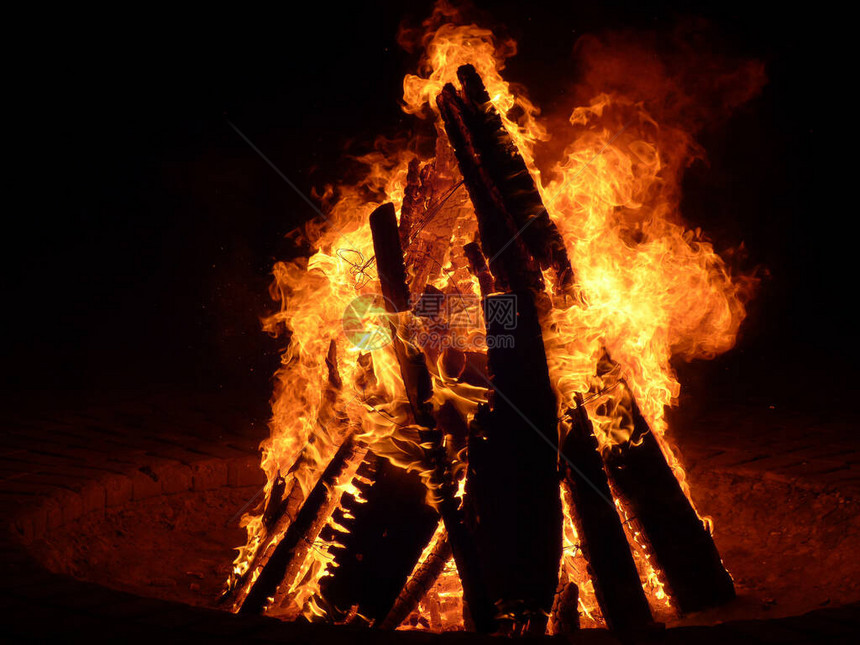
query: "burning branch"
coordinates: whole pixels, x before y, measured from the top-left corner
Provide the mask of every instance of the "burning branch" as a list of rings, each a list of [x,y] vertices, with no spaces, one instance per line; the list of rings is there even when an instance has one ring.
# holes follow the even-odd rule
[[[615,507],[592,424],[585,409],[582,394],[577,394],[577,408],[569,413],[570,421],[566,436],[562,444],[560,465],[563,473],[564,493],[570,496],[580,539],[580,547],[589,565],[596,595],[608,627],[622,631],[644,629],[653,622],[651,614],[621,522]]]
[[[642,529],[664,575],[673,599],[684,613],[722,605],[735,597],[735,591],[731,577],[724,567],[712,538],[704,523],[697,515],[668,462],[656,437],[641,414],[631,394],[629,400],[634,429],[629,441],[608,451],[607,458],[608,472],[614,488],[629,507],[638,524]]]

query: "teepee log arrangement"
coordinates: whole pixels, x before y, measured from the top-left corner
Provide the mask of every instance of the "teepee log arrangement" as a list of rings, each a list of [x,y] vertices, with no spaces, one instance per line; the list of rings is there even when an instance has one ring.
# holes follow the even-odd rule
[[[264,517],[271,545],[261,550],[228,595],[235,611],[261,614],[271,599],[287,593],[301,572],[296,568],[309,547],[322,533],[337,545],[331,549],[332,565],[320,584],[317,601],[329,620],[395,629],[418,605],[452,558],[461,584],[466,626],[485,633],[544,633],[553,604],[566,604],[558,623],[576,630],[578,589],[568,582],[559,586],[559,564],[562,557],[562,496],[567,500],[601,613],[609,629],[625,632],[647,629],[654,623],[624,526],[635,521],[677,608],[684,612],[716,606],[734,597],[733,585],[708,534],[631,395],[634,432],[626,444],[600,449],[582,394],[575,395],[576,406],[558,419],[558,398],[549,375],[542,328],[556,298],[580,303],[574,271],[563,239],[548,214],[535,183],[474,68],[467,64],[457,71],[461,89],[446,84],[436,100],[445,132],[477,220],[478,237],[460,250],[480,285],[487,346],[485,357],[460,356],[459,374],[489,393],[468,424],[455,410],[435,407],[431,367],[447,355],[429,356],[409,340],[399,322],[421,297],[430,293],[425,266],[412,266],[421,256],[408,251],[414,227],[426,217],[422,192],[431,179],[416,162],[410,165],[399,225],[394,205],[385,203],[370,215],[376,269],[411,425],[417,428],[423,452],[420,476],[374,453],[349,433],[305,499],[275,489]],[[332,491],[346,477],[360,493],[343,495],[332,514]],[[330,388],[341,387],[333,345],[328,359]],[[546,294],[544,272],[554,275],[555,294]],[[515,313],[512,321],[493,314],[507,304]],[[630,512],[632,520],[618,512],[616,497]],[[454,468],[457,458],[467,462],[463,469]],[[374,371],[368,354],[364,363]]]

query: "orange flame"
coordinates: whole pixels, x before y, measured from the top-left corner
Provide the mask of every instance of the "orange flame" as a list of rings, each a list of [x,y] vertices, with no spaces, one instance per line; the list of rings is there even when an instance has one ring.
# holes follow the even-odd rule
[[[404,78],[403,111],[435,123],[437,133],[436,178],[450,188],[457,174],[434,103],[445,82],[457,84],[456,69],[467,62],[476,67],[504,124],[534,176],[546,206],[564,238],[586,305],[558,299],[542,324],[551,378],[559,398],[559,416],[573,406],[576,392],[595,394],[589,408],[601,446],[628,440],[630,428],[626,388],[611,388],[623,379],[657,436],[666,431],[664,408],[677,402],[680,386],[669,360],[712,357],[734,346],[754,279],[733,275],[701,230],[686,228],[678,215],[682,172],[699,152],[690,134],[665,110],[652,110],[654,86],[647,97],[614,90],[596,91],[572,110],[563,128],[556,128],[521,91],[517,91],[501,77],[505,60],[517,52],[512,40],[499,41],[489,29],[462,23],[444,1],[424,24],[420,69]],[[269,495],[278,476],[286,478],[287,489],[306,496],[345,435],[351,431],[377,453],[420,470],[422,455],[415,427],[409,426],[400,372],[391,346],[372,350],[375,383],[372,388],[361,387],[362,351],[346,342],[341,325],[343,312],[356,297],[377,290],[368,214],[387,200],[399,209],[404,199],[409,162],[417,155],[408,144],[397,147],[386,141],[385,149],[362,157],[368,175],[356,185],[340,185],[326,189],[327,222],[309,222],[304,233],[314,250],[309,259],[276,264],[271,295],[281,304],[278,311],[263,321],[265,330],[274,334],[288,328],[291,337],[276,378],[270,436],[262,446]],[[470,205],[462,199],[450,214],[453,238],[430,282],[442,291],[477,294],[477,286],[459,252],[476,230]],[[410,617],[403,626],[442,630],[462,628],[462,591],[451,563],[418,608],[433,615]],[[577,545],[576,531],[566,505],[562,577],[579,584],[582,613],[587,624],[600,625],[601,620]],[[430,364],[434,380],[434,406],[451,401],[467,416],[487,393],[447,375],[439,357]],[[323,612],[313,599],[328,564],[327,550],[321,545],[311,550],[291,594],[307,616]],[[259,512],[242,519],[249,535],[234,564],[236,578],[246,572],[256,553],[272,542]],[[665,593],[643,547],[636,556],[651,600],[666,601]],[[543,174],[534,161],[542,145],[559,140],[572,141],[552,163],[541,163]],[[343,389],[329,388],[328,350],[333,340]],[[613,373],[601,373],[598,366],[608,352],[615,364]],[[682,482],[683,471],[662,438],[661,444]],[[754,66],[747,76],[748,85],[762,84]],[[411,320],[407,312],[392,320],[398,329]],[[749,91],[732,99],[734,105],[753,94]],[[548,292],[553,292],[553,276],[547,273]],[[480,336],[482,324],[469,332]]]

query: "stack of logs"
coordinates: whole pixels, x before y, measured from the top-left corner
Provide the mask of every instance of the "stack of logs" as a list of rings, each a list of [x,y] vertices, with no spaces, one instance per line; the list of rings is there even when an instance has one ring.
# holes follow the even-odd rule
[[[557,590],[562,544],[562,513],[558,484],[570,505],[599,606],[609,628],[625,632],[648,629],[654,622],[612,495],[619,496],[636,519],[677,608],[684,613],[722,604],[734,596],[733,584],[702,521],[697,517],[648,425],[632,402],[634,430],[629,442],[602,456],[581,396],[565,418],[561,442],[556,397],[550,382],[539,320],[551,304],[544,291],[542,271],[553,270],[562,297],[577,298],[574,274],[561,236],[547,214],[530,173],[497,114],[475,69],[467,65],[457,71],[462,90],[446,84],[437,103],[477,218],[480,243],[467,244],[464,253],[481,286],[487,335],[512,334],[513,344],[488,342],[485,372],[478,375],[492,394],[467,427],[458,415],[431,407],[432,383],[423,352],[391,333],[411,411],[411,422],[420,428],[429,483],[377,456],[348,435],[297,513],[281,502],[284,491],[272,490],[276,508],[265,512],[265,522],[281,538],[260,551],[231,594],[234,610],[257,614],[293,580],[310,544],[320,533],[331,510],[333,485],[348,474],[365,499],[362,504],[345,494],[335,523],[348,531],[326,536],[342,545],[332,551],[337,565],[323,581],[320,592],[329,617],[339,622],[363,621],[378,627],[395,628],[411,612],[452,555],[464,590],[467,626],[486,633],[543,633]],[[382,205],[370,217],[377,271],[387,308],[393,313],[409,310],[410,300],[402,248],[408,239],[410,192],[408,187],[399,229],[393,204]],[[498,298],[516,297],[516,327],[504,330],[489,313]],[[457,484],[450,468],[450,455],[467,446],[468,469],[463,503],[455,495]],[[445,531],[421,567],[415,568],[441,517]],[[329,388],[340,388],[332,344]],[[435,507],[426,504],[426,483],[434,490]],[[371,355],[363,356],[368,379],[373,379]],[[357,460],[361,464],[354,476],[346,470]],[[564,592],[575,607],[576,590]]]

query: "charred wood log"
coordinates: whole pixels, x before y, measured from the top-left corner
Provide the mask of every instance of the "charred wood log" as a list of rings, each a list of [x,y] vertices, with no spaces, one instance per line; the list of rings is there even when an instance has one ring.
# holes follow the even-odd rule
[[[488,349],[487,354],[493,392],[492,407],[481,407],[473,425],[475,432],[469,441],[469,474],[467,480],[467,506],[478,544],[480,563],[490,600],[496,605],[497,617],[512,618],[516,627],[542,634],[557,585],[562,536],[562,519],[556,464],[558,440],[556,400],[550,383],[535,298],[544,286],[538,266],[526,248],[503,196],[506,178],[492,176],[482,154],[486,129],[470,96],[458,94],[451,84],[444,86],[437,103],[476,212],[481,247],[489,258],[489,269],[495,280],[493,291],[513,291],[483,298]],[[481,254],[471,246],[472,270],[481,275]],[[485,280],[484,293],[491,291]]]
[[[507,211],[511,216],[529,251],[543,269],[553,269],[561,286],[566,287],[573,283],[574,276],[564,241],[556,226],[550,219],[533,179],[526,166],[525,162],[504,126],[498,113],[491,102],[482,80],[472,65],[464,65],[458,69],[457,75],[463,88],[462,94],[468,107],[468,122],[482,164],[494,185],[498,187],[501,198]]]
[[[478,543],[481,566],[491,600],[496,606],[499,617],[513,617],[514,623],[536,633],[543,633],[557,586],[559,561],[562,548],[562,515],[557,474],[557,453],[558,437],[555,396],[551,387],[537,312],[530,293],[489,295],[484,301],[484,314],[487,332],[488,363],[493,391],[491,407],[482,406],[475,418],[469,444],[469,467],[466,504]]]
[[[330,491],[333,485],[345,472],[356,455],[363,447],[350,436],[344,441],[308,496],[295,519],[286,530],[282,538],[272,550],[258,576],[253,582],[238,611],[243,614],[260,614],[265,608],[268,598],[274,596],[277,589],[284,579],[287,568],[293,558],[296,547],[302,539],[311,539],[308,535],[314,525],[319,522],[320,516],[328,502],[332,502]]]
[[[438,523],[438,514],[425,502],[426,490],[417,473],[409,472],[392,464],[387,459],[377,458],[373,484],[365,496],[366,501],[347,510],[354,518],[342,520],[349,532],[340,536],[341,545],[330,549],[337,566],[321,582],[321,594],[336,619],[358,614],[374,623],[381,622],[390,611],[422,552],[432,536]]]
[[[432,394],[432,381],[423,352],[413,345],[405,342],[399,337],[396,328],[392,325],[393,342],[407,396],[416,422],[425,429],[421,433],[422,443],[428,446],[425,451],[428,471],[430,471],[429,484],[436,497],[436,504],[447,531],[464,590],[464,598],[473,622],[478,630],[488,632],[493,630],[492,610],[489,604],[480,575],[476,547],[466,525],[455,494],[456,486],[449,468],[442,430],[436,429],[436,424],[429,401]],[[373,213],[385,213],[377,216],[376,227],[372,226],[375,251],[385,245],[390,246],[384,252],[387,259],[383,267],[396,266],[398,257],[402,266],[402,253],[398,237],[391,237],[391,216],[384,206]],[[399,271],[393,270],[385,273],[389,280],[401,279]],[[393,289],[405,288],[405,272],[402,276],[403,284],[393,285]],[[395,305],[393,301],[387,304],[394,314]]]
[[[437,145],[436,158],[420,167],[416,158],[410,162],[400,216],[399,235],[407,269],[407,282],[412,294],[420,294],[432,280],[440,274],[456,222],[473,211],[465,190],[458,190],[463,182],[459,178],[453,151],[445,142]]]
[[[555,634],[571,634],[577,632],[580,628],[580,618],[578,608],[579,594],[579,590],[576,584],[572,582],[563,583],[556,600],[557,609],[553,613],[553,624]]]
[[[283,513],[283,506],[284,496],[286,489],[286,481],[279,472],[272,486],[263,514],[262,522],[267,532],[272,529]]]
[[[563,484],[571,499],[582,552],[588,563],[597,599],[608,627],[620,631],[642,630],[653,622],[648,604],[610,489],[591,422],[583,405],[583,398],[579,393],[576,398],[578,408],[572,411],[570,427],[562,445],[560,466],[563,474]]]
[[[225,591],[219,600],[221,604],[242,602],[249,589],[249,581],[255,576],[257,571],[265,567],[271,554],[271,539],[283,534],[296,517],[305,501],[304,492],[294,474],[309,464],[314,459],[311,455],[318,450],[312,437],[306,446],[300,452],[285,477],[279,472],[272,484],[261,518],[264,532],[262,538],[263,547],[257,549],[246,571],[239,578],[231,578]],[[320,427],[327,428],[333,422],[346,431],[348,424],[348,420],[338,406],[339,393],[343,385],[338,369],[336,341],[331,339],[325,361],[327,372],[327,385],[324,391],[325,404],[321,409],[317,420]],[[372,363],[368,354],[362,374],[366,378],[374,378]]]
[[[384,296],[386,309],[390,314],[409,310],[409,291],[407,286],[403,255],[397,230],[396,216],[393,204],[387,202],[375,210],[370,217],[370,222],[378,273]],[[419,348],[403,341],[393,323],[391,329],[394,348],[398,361],[407,396],[415,419],[420,425],[433,427],[434,423],[428,401],[432,395],[432,380],[423,355]]]
[[[496,623],[493,608],[482,571],[482,565],[477,542],[467,523],[458,498],[455,496],[456,484],[447,465],[447,457],[440,430],[426,432],[423,440],[431,446],[427,451],[428,466],[431,470],[431,484],[437,498],[436,505],[445,527],[464,592],[464,599],[469,619],[476,630],[485,633],[495,631]]]
[[[723,565],[710,533],[696,513],[667,461],[656,438],[631,397],[634,430],[628,443],[612,451],[606,459],[609,475],[614,487],[628,505],[633,515],[643,530],[673,598],[682,612],[692,612],[724,604],[735,597],[732,579]]]
[[[327,505],[319,514],[319,518],[304,537],[299,541],[294,549],[282,581],[278,587],[270,605],[275,615],[292,621],[299,617],[304,607],[294,602],[292,594],[297,586],[301,586],[304,580],[300,576],[315,576],[315,568],[308,560],[313,557],[310,552],[326,548],[322,545],[335,543],[337,536],[338,527],[342,526],[350,515],[346,509],[355,507],[357,497],[369,490],[373,482],[372,477],[376,457],[363,446],[356,455],[361,461],[353,474],[350,482],[352,490],[344,493],[338,499],[332,498],[332,503]],[[345,478],[339,482],[345,483]]]
[[[487,266],[486,260],[481,250],[480,245],[475,242],[464,245],[463,250],[469,264],[470,272],[478,278],[480,294],[484,297],[493,292],[493,280],[491,275]]]
[[[460,93],[446,87],[438,101],[450,140],[455,149],[470,195],[484,193],[492,186],[494,194],[491,198],[484,194],[482,201],[494,201],[509,215],[516,235],[521,236],[526,248],[542,269],[553,269],[560,287],[566,289],[574,284],[574,276],[563,238],[549,216],[532,177],[493,105],[480,77],[471,64],[458,68],[458,78],[463,88]],[[487,252],[492,259],[499,251],[488,246]]]
[[[451,84],[446,84],[437,100],[449,140],[453,148],[477,217],[481,244],[489,259],[489,267],[495,279],[495,291],[507,291],[542,290],[543,282],[539,267],[531,259],[511,215],[507,210],[499,190],[483,163],[469,112],[473,110]]]
[[[406,281],[406,275],[401,248],[395,209],[392,203],[386,203],[376,209],[370,216],[370,227],[372,232],[377,270],[383,296],[387,299],[386,308],[393,308],[394,313],[408,310],[410,305],[410,296]]]
[[[431,319],[439,315],[439,304],[445,296],[443,291],[431,285],[426,285],[423,292],[417,301],[413,309],[415,315]]]
[[[398,229],[401,248],[407,248],[412,232],[413,224],[420,214],[423,204],[423,199],[420,172],[420,163],[418,158],[413,158],[408,165],[406,184]]]
[[[396,629],[412,612],[427,592],[433,585],[441,574],[452,555],[452,549],[446,533],[442,533],[436,542],[432,550],[421,564],[413,573],[403,588],[394,605],[380,626],[384,629]]]

